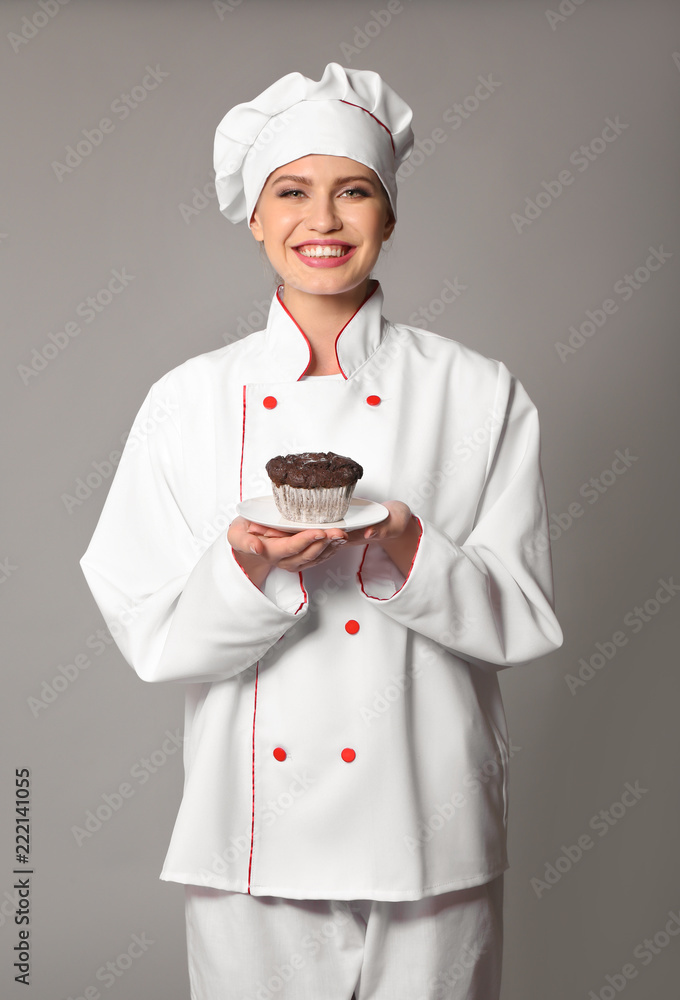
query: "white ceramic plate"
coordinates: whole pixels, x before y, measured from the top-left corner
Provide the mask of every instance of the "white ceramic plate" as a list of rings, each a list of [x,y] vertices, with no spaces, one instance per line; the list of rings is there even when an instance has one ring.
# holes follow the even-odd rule
[[[237,504],[236,508],[239,514],[253,522],[291,532],[317,527],[325,528],[340,527],[348,531],[366,527],[380,522],[389,516],[389,511],[384,505],[365,499],[353,496],[344,518],[338,521],[321,523],[297,522],[288,520],[281,515],[276,506],[272,495],[248,499]]]

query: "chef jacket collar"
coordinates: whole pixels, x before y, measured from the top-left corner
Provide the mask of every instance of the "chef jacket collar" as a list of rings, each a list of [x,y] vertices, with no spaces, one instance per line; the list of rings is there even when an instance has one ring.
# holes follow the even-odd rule
[[[295,381],[305,374],[311,362],[311,348],[307,337],[279,297],[284,286],[280,285],[273,296],[264,337],[264,369],[268,372],[267,381]],[[383,293],[379,282],[374,279],[375,283],[363,303],[336,336],[335,351],[340,369],[346,379],[350,379],[360,367],[378,349],[388,322],[382,318]]]

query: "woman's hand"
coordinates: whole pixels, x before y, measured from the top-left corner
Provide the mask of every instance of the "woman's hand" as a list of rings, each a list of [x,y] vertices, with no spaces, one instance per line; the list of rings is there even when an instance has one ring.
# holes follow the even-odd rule
[[[293,572],[309,568],[327,560],[348,537],[348,533],[340,528],[325,529],[321,526],[314,526],[294,533],[286,532],[251,521],[239,515],[231,523],[227,533],[227,539],[241,565],[254,583],[258,586],[265,580],[271,568],[278,567]]]
[[[389,511],[389,516],[377,524],[366,528],[348,531],[337,527],[325,529],[321,526],[315,526],[293,533],[262,525],[238,515],[232,522],[226,535],[240,564],[258,588],[265,580],[271,568],[276,566],[294,573],[309,568],[329,559],[343,543],[359,545],[380,543],[403,575],[407,576],[417,547],[420,528],[409,507],[401,501],[386,501],[382,503]]]
[[[400,501],[382,501],[383,505],[389,510],[389,516],[384,520],[367,528],[348,531],[348,544],[379,543],[385,551],[401,572],[404,577],[408,576],[418,544],[421,532],[420,524],[407,505]]]
[[[389,510],[389,516],[379,523],[366,528],[346,532],[349,543],[362,544],[369,542],[383,542],[400,538],[408,528],[413,516],[409,507],[401,501],[380,501]]]

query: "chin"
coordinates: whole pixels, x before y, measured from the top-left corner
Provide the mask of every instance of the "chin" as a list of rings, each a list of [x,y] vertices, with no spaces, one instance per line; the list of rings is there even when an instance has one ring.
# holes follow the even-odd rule
[[[328,274],[320,274],[312,276],[311,279],[304,280],[300,278],[293,278],[285,282],[300,291],[312,294],[326,295],[341,294],[351,291],[370,277],[370,274],[340,279]]]

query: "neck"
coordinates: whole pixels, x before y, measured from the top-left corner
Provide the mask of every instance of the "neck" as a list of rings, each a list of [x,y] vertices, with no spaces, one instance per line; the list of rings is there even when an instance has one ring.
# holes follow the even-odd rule
[[[306,374],[311,375],[335,374],[340,372],[334,348],[336,338],[339,332],[362,305],[369,293],[378,282],[373,279],[367,278],[356,287],[343,293],[335,295],[320,295],[307,293],[285,284],[280,298],[308,339],[312,350],[312,357]]]

